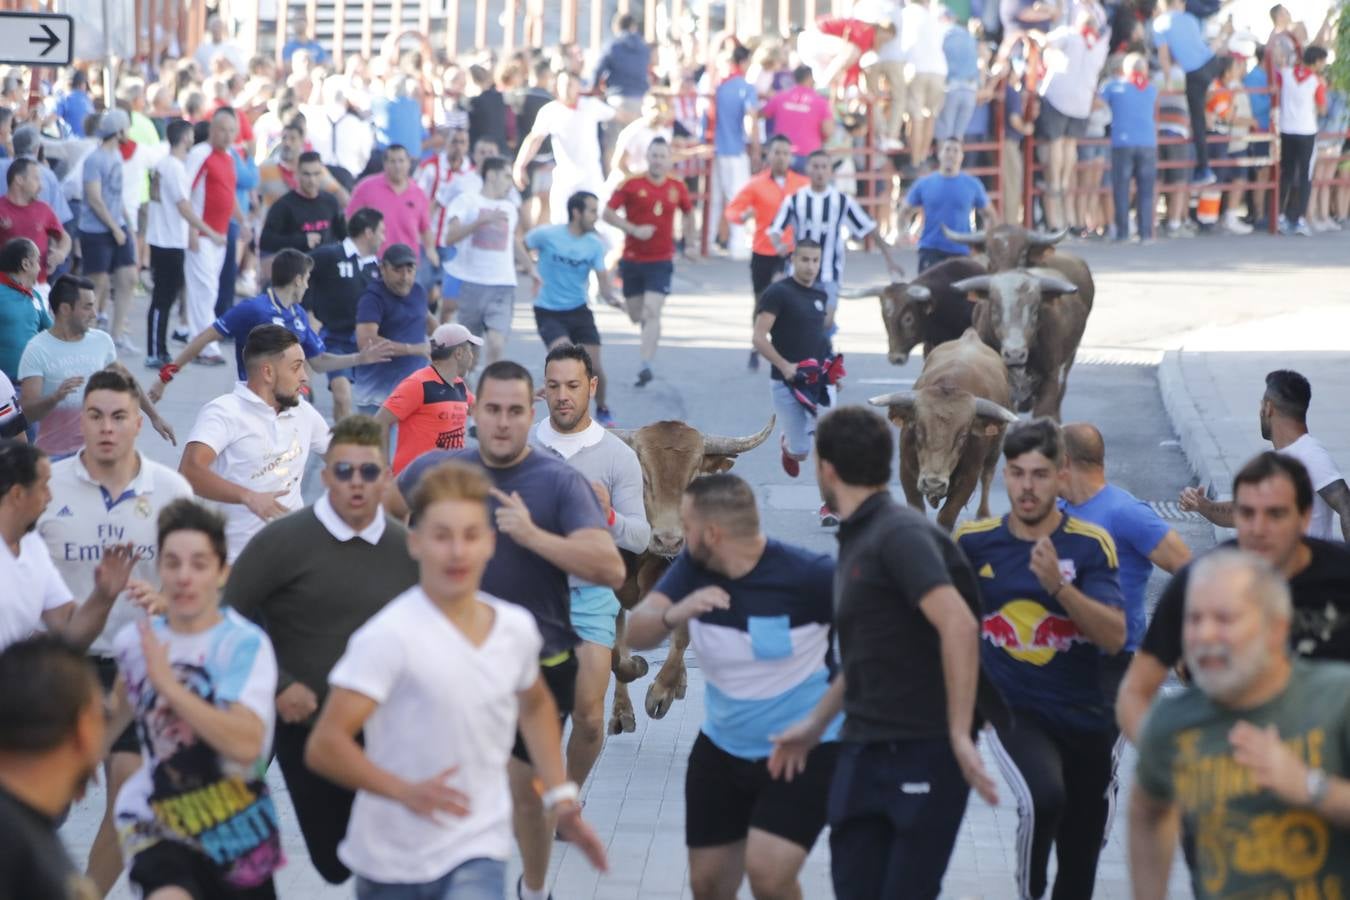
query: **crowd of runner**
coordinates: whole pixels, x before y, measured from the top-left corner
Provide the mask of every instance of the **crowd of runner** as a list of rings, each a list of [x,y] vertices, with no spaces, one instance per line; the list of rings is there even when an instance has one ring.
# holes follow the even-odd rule
[[[694,200],[675,166],[701,131],[677,132],[679,101],[655,91],[652,51],[626,16],[593,74],[574,51],[437,69],[429,49],[326,71],[323,47],[297,32],[279,72],[267,58],[246,63],[218,18],[197,53],[146,81],[122,80],[114,107],[101,110],[79,69],[37,109],[5,118],[7,196],[0,202],[0,817],[0,896],[102,897],[122,875],[155,900],[272,897],[284,856],[266,769],[280,766],[315,871],[335,885],[354,877],[357,897],[545,898],[554,839],[568,840],[602,871],[606,847],[583,816],[583,790],[605,741],[603,708],[629,556],[657,541],[643,502],[651,474],[613,427],[591,294],[625,312],[640,336],[636,388],[652,383],[676,257],[694,250]],[[894,78],[924,110],[953,99],[952,85],[865,54],[942,16],[913,1],[822,77],[828,100],[798,68],[787,101],[746,72],[755,54],[734,41],[718,42],[702,124],[714,133],[714,199],[730,253],[749,259],[755,369],[765,360],[784,474],[816,479],[822,525],[839,526],[837,559],[766,534],[751,485],[725,471],[696,477],[682,492],[679,553],[626,619],[627,645],[648,648],[685,629],[705,675],[705,720],[690,756],[684,791],[691,888],[697,898],[796,897],[805,857],[828,825],[834,893],[841,898],[937,897],[971,790],[998,801],[978,745],[987,743],[1020,815],[1010,896],[1090,897],[1116,802],[1119,752],[1127,739],[1140,749],[1128,829],[1135,896],[1162,897],[1178,842],[1198,896],[1334,896],[1350,873],[1350,694],[1349,593],[1350,488],[1305,424],[1313,389],[1297,372],[1271,372],[1259,406],[1262,435],[1274,445],[1239,471],[1228,503],[1187,491],[1181,505],[1238,531],[1236,541],[1199,559],[1151,509],[1106,480],[1106,444],[1095,426],[1036,419],[1010,427],[1002,448],[1010,514],[961,524],[950,536],[889,496],[896,448],[889,423],[861,406],[838,406],[833,323],[850,240],[872,239],[896,274],[900,260],[828,151],[832,102],[850,103],[850,76]],[[891,144],[937,150],[937,170],[910,185],[897,216],[967,231],[990,196],[962,167],[961,132],[929,134],[914,105],[883,110]],[[136,450],[144,421],[170,443],[181,439],[155,408],[186,366],[234,364],[234,389],[201,402],[174,471]],[[100,768],[108,807],[80,879],[55,828]],[[505,359],[518,288],[529,291],[541,349],[533,359]],[[139,283],[148,287],[144,390],[129,316]],[[1181,6],[1161,14],[1164,52],[1188,66]],[[1175,574],[1150,619],[1144,593],[1153,565]],[[313,372],[331,386],[331,421],[308,399]],[[780,123],[796,112],[815,116],[815,147]],[[1082,7],[1070,31],[1091,45],[1099,9]],[[920,244],[921,268],[968,248]],[[1184,662],[1186,689],[1156,698],[1171,669]],[[312,459],[324,489],[307,504],[301,485]],[[1073,137],[1073,118],[1061,108],[1053,139]],[[1148,91],[1146,70],[1133,62],[1129,90]],[[513,846],[524,871],[505,883]]]

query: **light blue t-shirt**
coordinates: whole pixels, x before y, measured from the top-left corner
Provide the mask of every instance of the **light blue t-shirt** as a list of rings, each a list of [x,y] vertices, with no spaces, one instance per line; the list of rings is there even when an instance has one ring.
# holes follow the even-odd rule
[[[1271,94],[1263,92],[1269,85],[1267,72],[1263,66],[1257,65],[1243,78],[1243,86],[1253,91],[1248,95],[1251,106],[1252,115],[1261,131],[1270,131],[1271,104]]]
[[[953,26],[948,29],[943,39],[942,50],[948,66],[947,84],[965,84],[977,86],[979,78],[979,47],[975,38],[967,29]]]
[[[739,156],[746,153],[745,116],[756,109],[756,91],[742,76],[738,75],[724,81],[716,90],[714,99],[716,111],[716,119],[714,131],[714,148],[716,156]]]
[[[547,310],[564,311],[586,306],[590,271],[602,272],[605,268],[605,246],[593,231],[579,236],[572,233],[567,225],[553,225],[536,228],[527,234],[525,241],[528,248],[539,251],[538,267],[543,285],[534,301],[534,306]]]
[[[1115,79],[1102,86],[1101,97],[1111,110],[1111,139],[1113,147],[1157,147],[1157,128],[1155,118],[1155,108],[1158,96],[1158,88],[1150,82],[1142,90],[1128,80]]]
[[[123,161],[118,151],[99,147],[87,156],[83,164],[82,179],[83,183],[99,182],[101,197],[107,210],[117,224],[126,229],[125,208],[122,201],[123,181]],[[93,233],[108,233],[109,229],[94,213],[89,203],[84,201],[80,208],[78,228],[82,231]]]
[[[1127,623],[1125,651],[1132,652],[1137,649],[1147,628],[1146,589],[1153,567],[1149,557],[1171,529],[1146,503],[1121,488],[1108,484],[1084,504],[1078,505],[1062,502],[1063,509],[1069,514],[1101,526],[1110,534],[1116,545],[1119,563],[1118,575]]]
[[[1212,59],[1214,54],[1204,39],[1199,20],[1189,12],[1171,12],[1158,17],[1152,25],[1156,45],[1167,45],[1173,58],[1188,73],[1197,71]]]
[[[922,207],[924,214],[924,224],[918,248],[936,250],[956,255],[967,255],[970,251],[967,246],[948,239],[942,231],[943,224],[957,233],[969,233],[971,229],[971,213],[974,208],[985,209],[989,203],[989,198],[981,182],[970,174],[960,173],[949,177],[936,172],[921,178],[913,185],[906,198],[907,205]]]
[[[86,378],[116,361],[117,354],[113,339],[105,332],[91,328],[80,341],[67,341],[56,337],[48,330],[36,335],[25,348],[18,367],[18,378],[42,377],[42,396],[51,396],[67,378],[78,377]],[[36,444],[52,456],[65,456],[77,450],[83,443],[80,421],[83,404],[83,388],[69,393],[40,421]]]

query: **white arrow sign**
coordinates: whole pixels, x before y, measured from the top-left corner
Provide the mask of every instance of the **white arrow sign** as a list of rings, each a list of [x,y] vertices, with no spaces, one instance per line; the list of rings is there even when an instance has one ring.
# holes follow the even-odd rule
[[[56,67],[69,65],[72,61],[74,29],[73,18],[69,15],[45,13],[0,12],[0,63],[7,64],[51,66]]]

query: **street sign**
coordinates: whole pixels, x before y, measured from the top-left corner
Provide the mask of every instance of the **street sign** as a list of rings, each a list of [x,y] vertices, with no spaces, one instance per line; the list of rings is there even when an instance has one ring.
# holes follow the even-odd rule
[[[71,15],[46,13],[0,12],[0,63],[7,64],[51,66],[56,67],[69,65],[72,61],[74,42],[74,24]]]

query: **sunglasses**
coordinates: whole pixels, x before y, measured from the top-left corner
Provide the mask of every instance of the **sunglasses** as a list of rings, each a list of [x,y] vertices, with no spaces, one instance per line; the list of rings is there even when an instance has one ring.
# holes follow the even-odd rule
[[[374,463],[367,463],[357,466],[348,462],[337,462],[331,466],[332,475],[340,482],[346,483],[352,480],[358,472],[363,482],[372,483],[378,480],[384,472],[384,467]]]

